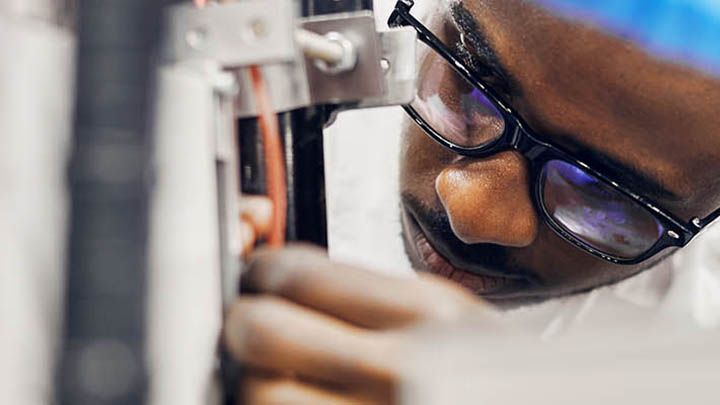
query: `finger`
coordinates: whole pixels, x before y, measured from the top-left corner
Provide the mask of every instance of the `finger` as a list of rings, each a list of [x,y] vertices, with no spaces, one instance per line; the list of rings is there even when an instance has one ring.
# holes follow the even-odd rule
[[[228,314],[223,335],[229,352],[240,362],[246,365],[285,374],[289,372],[308,378],[345,387],[361,388],[367,392],[388,393],[390,383],[396,379],[393,359],[399,352],[392,336],[367,331],[309,309],[302,307],[280,298],[266,296],[253,298],[242,297],[235,301]]]
[[[246,195],[242,195],[239,200],[240,218],[252,226],[258,239],[268,235],[272,225],[272,204],[271,200],[264,196]]]
[[[276,377],[252,375],[243,379],[240,398],[244,398],[243,404],[253,405],[352,405],[385,404],[390,402],[384,398],[372,398],[362,394],[336,389],[330,387],[286,377]]]
[[[240,230],[239,235],[240,239],[240,243],[242,255],[246,255],[251,252],[256,242],[256,235],[255,228],[252,224],[245,220],[241,220],[240,225]]]
[[[481,304],[469,292],[445,280],[423,276],[418,279],[392,278],[348,265],[329,261],[323,250],[307,247],[294,246],[280,251],[260,251],[252,256],[243,279],[243,287],[264,293],[278,295],[299,304],[364,327],[380,329],[398,327],[423,319],[454,321],[466,315],[470,308],[477,309]]]

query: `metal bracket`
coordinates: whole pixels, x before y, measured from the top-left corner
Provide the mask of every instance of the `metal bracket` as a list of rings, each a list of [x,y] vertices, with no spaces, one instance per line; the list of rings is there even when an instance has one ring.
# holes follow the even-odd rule
[[[245,67],[256,64],[261,66],[275,111],[281,112],[318,104],[336,104],[342,109],[365,108],[410,103],[414,96],[416,32],[411,28],[403,27],[376,33],[374,15],[369,11],[348,12],[295,19],[291,0],[244,0],[240,2],[224,3],[197,9],[189,5],[171,6],[166,12],[166,29],[162,52],[165,61],[169,63],[182,63],[205,71],[207,64],[232,71],[236,78],[237,90],[234,109],[236,119],[258,116],[248,73]],[[319,68],[316,60],[303,55],[294,38],[297,26],[321,35],[336,33],[351,42],[357,56],[354,68],[339,73]]]
[[[336,104],[341,104],[341,110],[408,104],[412,101],[415,95],[416,59],[416,31],[409,27],[401,27],[374,34],[379,38],[381,53],[376,62],[380,67],[383,91],[380,95],[363,98],[358,98],[356,94],[348,94],[344,100],[335,99]],[[291,63],[265,66],[263,69],[266,76],[272,99],[276,111],[286,111],[322,102],[318,95],[318,88],[323,87],[322,80],[328,76],[317,75],[315,83],[309,85],[307,81],[306,66],[311,63]],[[247,72],[240,70],[236,72],[240,89],[236,98],[235,113],[238,118],[257,117],[256,109]],[[311,88],[316,89],[311,97]]]
[[[210,5],[202,9],[198,9],[189,4],[168,7],[165,17],[165,34],[162,49],[163,59],[168,62],[184,62],[198,60],[215,60],[225,68],[292,61],[296,56],[296,49],[294,37],[295,15],[292,0],[244,0],[240,2],[233,2]]]
[[[366,98],[382,96],[384,89],[383,73],[379,62],[381,58],[379,39],[375,29],[375,21],[372,12],[366,11],[323,15],[306,19],[302,22],[302,27],[318,34],[338,33],[352,43],[357,53],[357,60],[354,69],[335,74],[330,73],[319,68],[313,60],[307,58],[305,63],[310,90],[311,99],[314,104],[338,104],[348,102],[356,102]]]
[[[415,96],[416,66],[417,62],[416,53],[416,45],[417,33],[413,27],[401,27],[378,33],[382,49],[382,57],[379,62],[383,72],[384,92],[382,96],[364,99],[354,108],[367,108],[396,105],[402,105],[411,103]]]
[[[311,105],[310,91],[308,85],[304,62],[301,55],[298,55],[298,61],[289,63],[266,65],[261,68],[263,73],[273,107],[276,112],[284,112]],[[247,69],[239,69],[234,72],[236,74],[239,91],[235,100],[235,118],[248,118],[258,116],[256,101],[252,89],[252,83]]]

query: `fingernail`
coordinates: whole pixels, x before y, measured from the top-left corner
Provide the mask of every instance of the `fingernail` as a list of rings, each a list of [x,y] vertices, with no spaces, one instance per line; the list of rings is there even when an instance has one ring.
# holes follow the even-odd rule
[[[247,199],[247,205],[248,211],[252,213],[252,215],[258,218],[265,220],[271,218],[272,214],[273,206],[271,201],[267,198],[262,198],[252,197]]]

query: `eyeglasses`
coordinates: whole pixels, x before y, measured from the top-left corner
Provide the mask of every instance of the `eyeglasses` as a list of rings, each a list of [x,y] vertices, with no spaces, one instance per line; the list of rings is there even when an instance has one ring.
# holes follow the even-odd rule
[[[417,95],[412,104],[403,107],[416,124],[435,141],[456,153],[471,157],[481,158],[506,150],[515,150],[524,156],[529,163],[533,202],[544,220],[559,236],[590,254],[614,263],[630,265],[642,262],[669,247],[684,247],[704,228],[720,216],[720,208],[704,219],[696,218],[686,223],[647,198],[641,196],[552,144],[540,140],[520,116],[467,64],[446,46],[426,27],[409,13],[414,4],[412,0],[398,0],[388,22],[390,27],[411,26],[416,30],[425,55],[421,65],[421,73],[426,73],[418,84]]]

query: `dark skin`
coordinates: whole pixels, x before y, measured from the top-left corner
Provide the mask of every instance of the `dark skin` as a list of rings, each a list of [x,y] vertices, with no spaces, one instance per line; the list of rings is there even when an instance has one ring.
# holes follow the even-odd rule
[[[512,360],[516,325],[497,315],[495,304],[516,304],[584,291],[630,277],[648,267],[648,263],[632,267],[614,265],[593,257],[558,238],[538,217],[530,199],[526,160],[514,152],[503,152],[480,160],[460,157],[439,146],[413,125],[408,126],[403,138],[401,183],[408,250],[415,264],[426,267],[418,253],[433,256],[415,244],[419,229],[459,267],[491,275],[478,279],[446,266],[439,273],[473,290],[423,271],[413,280],[390,278],[330,260],[318,249],[299,247],[257,253],[250,257],[243,283],[244,292],[227,314],[223,338],[228,350],[247,368],[241,381],[243,404],[397,404],[396,390],[410,380],[413,367],[432,369],[434,364],[417,364],[417,356],[460,333],[469,334],[471,343],[459,348],[470,358],[484,359],[484,353],[506,349],[498,359]],[[702,73],[654,59],[625,41],[589,27],[555,17],[523,0],[475,0],[464,4],[483,28],[513,86],[497,81],[498,89],[539,134],[632,186],[684,220],[705,216],[720,205],[719,166],[720,116],[712,106],[720,105],[720,84]],[[247,247],[267,229],[270,209],[258,202],[242,207]],[[439,372],[422,383],[425,387],[454,374]],[[608,157],[636,170],[632,176],[608,162]],[[443,39],[449,41],[459,36],[448,30]],[[549,348],[538,343],[537,352],[545,353]],[[493,364],[481,363],[484,371],[493,369]],[[574,380],[597,386],[590,376],[588,381]],[[484,300],[470,293],[480,291]]]
[[[688,68],[655,59],[629,42],[592,27],[559,18],[526,1],[513,0],[465,2],[465,8],[474,17],[512,85],[490,72],[488,79],[540,136],[588,161],[685,220],[709,214],[720,205],[718,182],[720,141],[716,128],[720,125],[720,82]],[[634,266],[619,266],[591,256],[558,237],[538,216],[532,202],[526,162],[519,153],[508,151],[482,159],[461,157],[435,143],[419,127],[409,122],[404,133],[401,155],[401,187],[404,205],[403,220],[408,251],[416,268],[429,268],[414,242],[420,229],[437,251],[457,269],[443,275],[456,280],[498,304],[516,304],[580,292],[625,279],[649,267],[668,253]],[[450,47],[459,41],[461,29],[441,15],[429,24],[434,33]],[[496,285],[499,276],[504,288],[479,288],[463,270],[489,275]],[[629,176],[605,163],[602,154],[635,170],[640,176]]]

